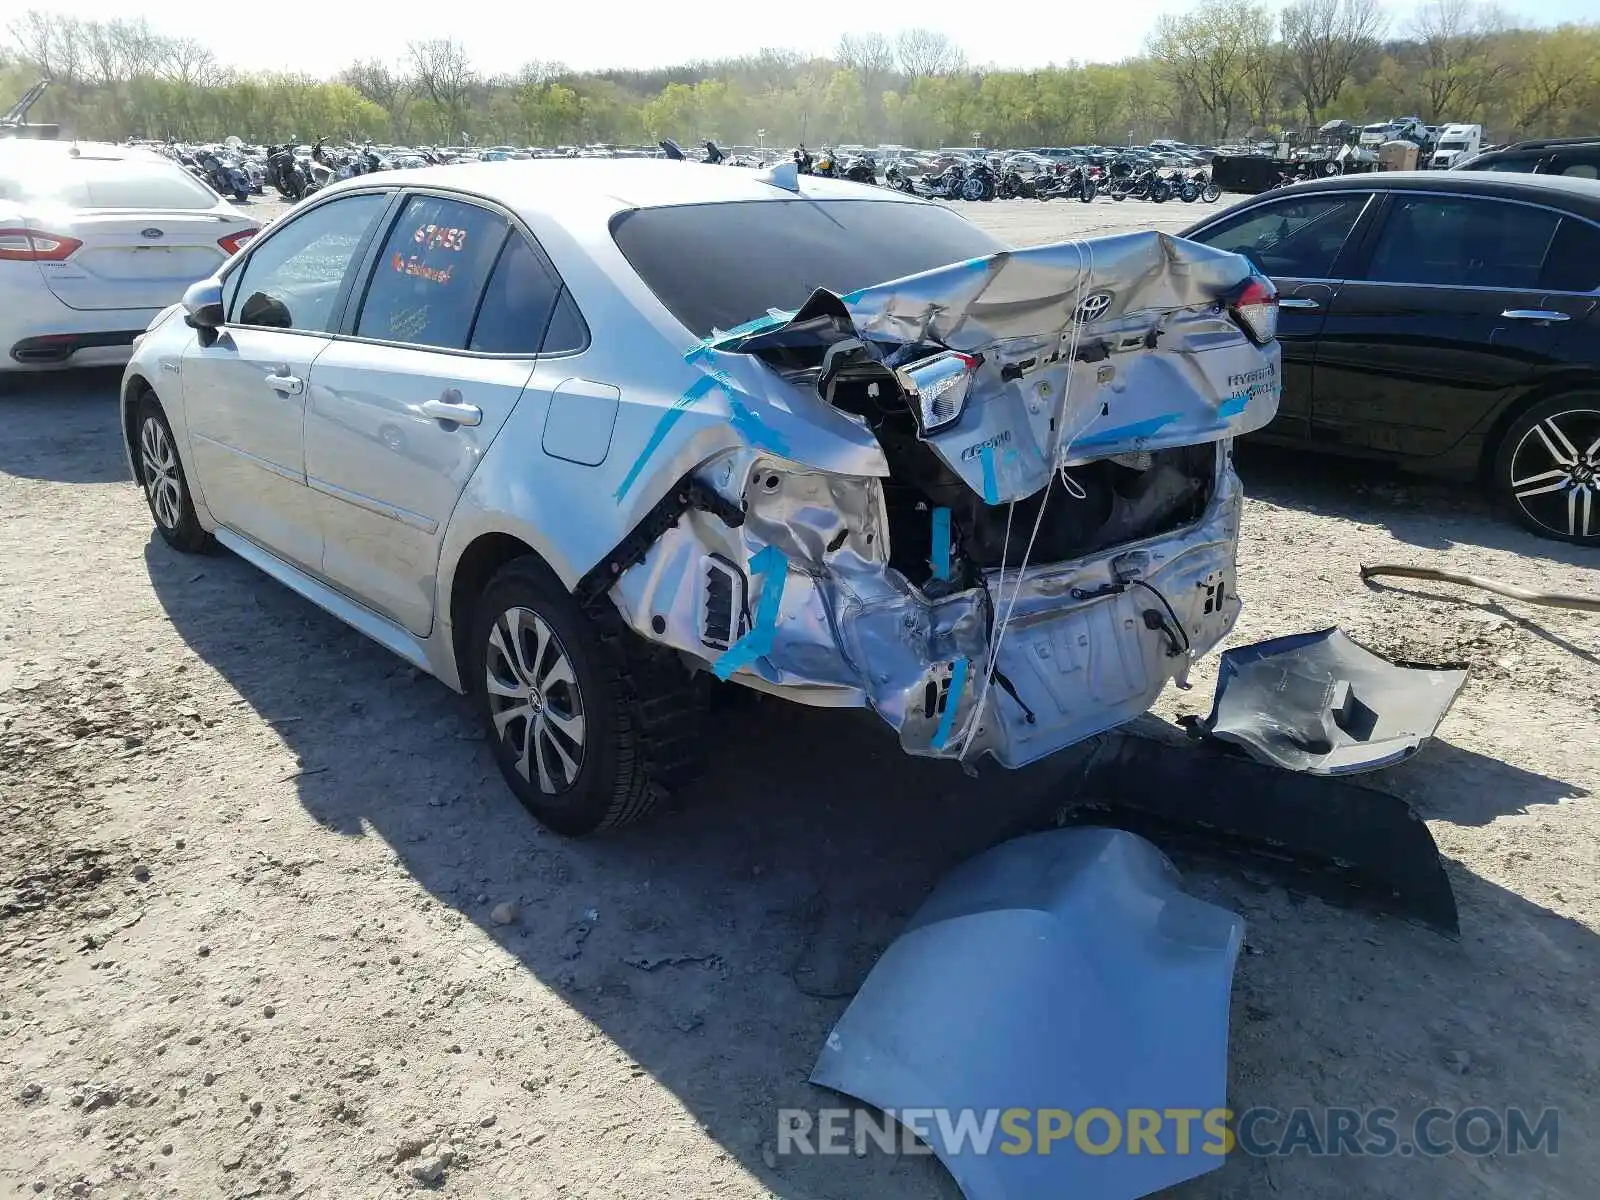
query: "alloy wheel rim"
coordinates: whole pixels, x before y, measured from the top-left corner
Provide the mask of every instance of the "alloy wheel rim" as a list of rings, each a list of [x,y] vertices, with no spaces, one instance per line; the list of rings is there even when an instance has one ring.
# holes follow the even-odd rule
[[[517,772],[546,795],[556,796],[572,788],[583,766],[586,737],[584,705],[570,656],[557,635],[539,614],[523,606],[504,611],[490,632],[486,664],[486,690],[494,726],[503,746],[514,755]]]
[[[1567,537],[1586,538],[1600,537],[1600,410],[1576,409],[1550,415],[1529,428],[1512,452],[1509,485],[1517,504],[1530,520],[1542,527]]]
[[[163,424],[154,416],[145,418],[141,431],[141,457],[145,488],[151,509],[159,523],[167,530],[175,530],[180,520],[183,494],[175,450]]]

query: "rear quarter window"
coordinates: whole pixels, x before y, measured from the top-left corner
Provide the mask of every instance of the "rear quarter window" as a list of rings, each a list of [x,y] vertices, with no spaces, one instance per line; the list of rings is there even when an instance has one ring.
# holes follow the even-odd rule
[[[664,305],[693,335],[704,337],[765,315],[769,309],[798,309],[819,287],[839,294],[1003,250],[1004,244],[948,209],[936,205],[876,200],[811,200],[797,199],[692,205],[634,210],[616,217],[611,228],[620,251]]]

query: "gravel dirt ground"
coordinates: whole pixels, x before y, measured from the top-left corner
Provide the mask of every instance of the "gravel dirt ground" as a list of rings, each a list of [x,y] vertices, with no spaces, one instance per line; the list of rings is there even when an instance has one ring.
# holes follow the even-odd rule
[[[182,558],[159,540],[125,467],[114,416],[116,376],[73,374],[6,386],[0,412],[0,1193],[49,1196],[380,1197],[433,1189],[458,1197],[956,1197],[956,1189],[931,1157],[776,1155],[776,1109],[839,1103],[805,1081],[821,1041],[866,970],[943,873],[1053,807],[1062,763],[1010,775],[986,764],[977,775],[906,758],[871,717],[750,701],[725,713],[711,770],[676,813],[623,835],[575,844],[541,832],[504,789],[462,701],[233,557]],[[1600,616],[1533,608],[1442,585],[1363,586],[1356,568],[1375,559],[1428,563],[1561,590],[1596,590],[1596,555],[1523,535],[1468,490],[1243,447],[1248,492],[1239,580],[1246,607],[1232,643],[1335,624],[1391,657],[1471,665],[1472,679],[1426,753],[1372,781],[1415,804],[1441,846],[1462,912],[1459,942],[1390,918],[1338,909],[1208,862],[1184,862],[1189,890],[1241,912],[1249,925],[1232,999],[1230,1104],[1255,1105],[1560,1110],[1559,1154],[1231,1157],[1220,1170],[1173,1193],[1180,1197],[1595,1196],[1600,1012]],[[1152,224],[1177,230],[1202,208],[1101,203],[970,205],[972,216],[1019,244]],[[1147,727],[1208,709],[1214,658],[1196,670],[1193,692],[1168,692]]]

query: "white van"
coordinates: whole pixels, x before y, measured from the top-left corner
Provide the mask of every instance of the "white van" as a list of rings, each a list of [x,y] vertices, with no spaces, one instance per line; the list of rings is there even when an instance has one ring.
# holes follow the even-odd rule
[[[1483,126],[1476,124],[1452,124],[1443,126],[1436,149],[1429,164],[1433,169],[1446,169],[1479,153],[1483,144]]]

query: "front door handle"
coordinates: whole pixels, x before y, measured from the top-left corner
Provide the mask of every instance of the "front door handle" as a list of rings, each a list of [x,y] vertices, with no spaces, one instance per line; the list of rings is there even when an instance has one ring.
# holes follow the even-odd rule
[[[1302,297],[1280,297],[1279,302],[1280,308],[1303,310],[1317,310],[1322,307],[1320,302],[1314,299]]]
[[[282,395],[297,395],[302,394],[304,385],[301,379],[289,374],[286,369],[279,372],[270,373],[265,377],[269,387]]]
[[[1508,309],[1501,313],[1502,318],[1513,320],[1539,322],[1564,322],[1571,319],[1569,314],[1557,311],[1533,309]]]
[[[421,405],[421,412],[428,417],[441,421],[463,426],[479,426],[482,420],[482,411],[478,406],[462,402],[459,391],[452,389],[439,398],[426,401]]]

